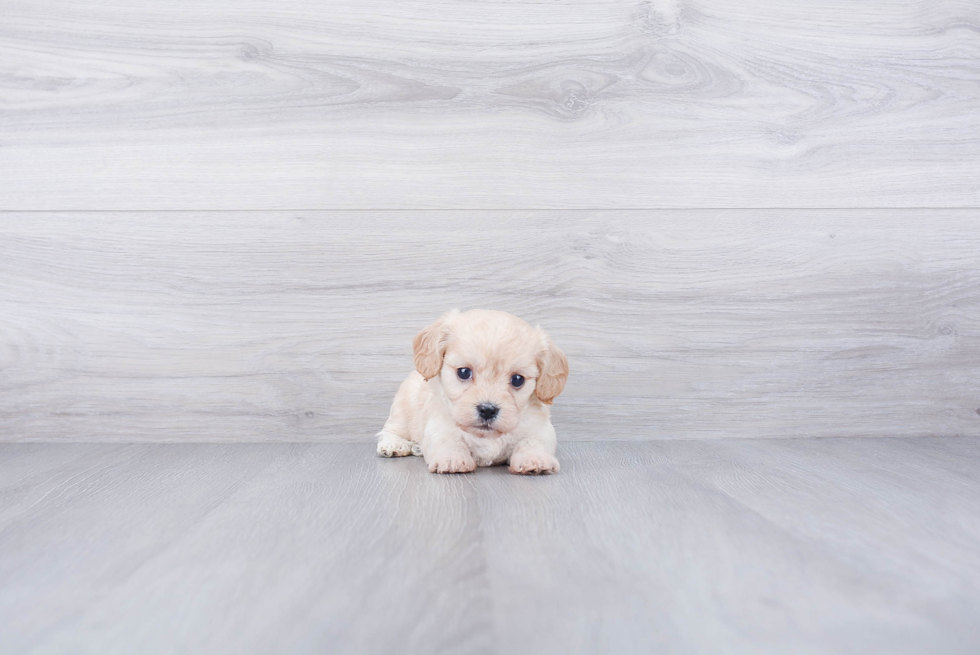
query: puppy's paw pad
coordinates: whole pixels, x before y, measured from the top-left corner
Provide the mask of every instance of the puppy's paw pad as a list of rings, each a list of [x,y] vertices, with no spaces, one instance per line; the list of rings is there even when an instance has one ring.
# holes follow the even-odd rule
[[[528,475],[557,473],[560,469],[560,465],[554,456],[544,453],[520,453],[512,456],[509,465],[509,469],[511,473]]]
[[[467,453],[446,453],[434,455],[427,460],[429,471],[433,473],[467,473],[475,470],[476,464],[472,456]]]

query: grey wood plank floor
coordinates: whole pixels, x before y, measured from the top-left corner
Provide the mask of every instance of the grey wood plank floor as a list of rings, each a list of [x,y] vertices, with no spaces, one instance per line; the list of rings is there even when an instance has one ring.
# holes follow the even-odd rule
[[[0,10],[0,209],[646,208],[651,207],[951,207],[980,205],[980,15],[972,0],[869,1],[579,0],[524,2],[469,0],[291,0],[177,0],[161,3],[1,0]]]
[[[977,653],[980,642],[980,438],[804,439],[578,443],[560,444],[561,474],[529,479],[496,467],[465,476],[431,476],[417,458],[382,460],[366,444],[0,444],[0,652],[9,653],[329,652],[334,653]]]
[[[571,359],[570,383],[555,405],[556,424],[564,440],[812,436],[980,436],[980,210],[663,210],[576,212],[312,212],[308,213],[94,212],[0,214],[0,440],[169,441],[359,441],[380,429],[397,386],[412,368],[410,346],[416,332],[450,307],[507,309],[544,326]]]

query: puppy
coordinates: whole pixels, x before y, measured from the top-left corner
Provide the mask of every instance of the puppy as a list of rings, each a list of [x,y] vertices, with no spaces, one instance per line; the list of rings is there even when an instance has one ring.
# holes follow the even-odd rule
[[[511,473],[540,474],[559,472],[559,463],[555,457],[556,435],[550,419],[549,405],[563,390],[568,374],[568,362],[563,352],[553,345],[545,332],[508,313],[499,311],[473,310],[462,313],[452,310],[421,331],[413,341],[415,371],[403,382],[396,395],[388,419],[378,436],[377,453],[388,458],[420,453],[433,473],[464,473],[479,467],[508,462]]]

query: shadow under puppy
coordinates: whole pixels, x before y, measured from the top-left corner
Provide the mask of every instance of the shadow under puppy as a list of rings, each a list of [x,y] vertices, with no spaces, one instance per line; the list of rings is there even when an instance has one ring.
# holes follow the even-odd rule
[[[378,454],[389,458],[415,454],[422,454],[431,473],[457,473],[473,471],[476,467],[508,463],[510,472],[525,474],[554,473],[560,469],[555,455],[556,435],[550,419],[549,406],[563,389],[568,375],[568,360],[543,331],[506,312],[476,309],[462,313],[453,309],[417,334],[413,343],[415,370],[400,386],[383,429],[378,434]]]

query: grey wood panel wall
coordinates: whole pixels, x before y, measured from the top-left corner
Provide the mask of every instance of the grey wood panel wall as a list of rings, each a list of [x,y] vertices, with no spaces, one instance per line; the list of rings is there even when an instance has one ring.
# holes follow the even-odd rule
[[[902,2],[665,0],[465,1],[178,0],[162,3],[1,0],[0,13],[0,209],[201,209],[799,207],[977,207],[980,196],[980,13],[972,0],[923,0]]]
[[[380,428],[398,382],[411,369],[410,342],[416,331],[449,307],[494,307],[512,311],[546,327],[569,355],[573,374],[554,411],[562,439],[636,439],[771,436],[980,435],[980,212],[974,210],[661,210],[655,211],[447,212],[139,212],[0,213],[0,438],[7,440],[367,440]]]
[[[378,428],[398,380],[410,369],[409,343],[416,330],[448,307],[498,306],[544,324],[570,355],[574,373],[555,413],[564,439],[744,436],[980,434],[980,212],[980,15],[974,2],[624,1],[495,2],[262,0],[153,3],[0,2],[0,440],[361,440]]]

